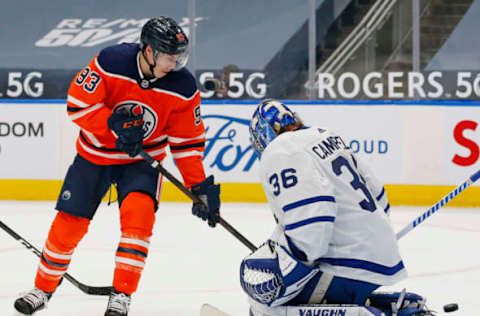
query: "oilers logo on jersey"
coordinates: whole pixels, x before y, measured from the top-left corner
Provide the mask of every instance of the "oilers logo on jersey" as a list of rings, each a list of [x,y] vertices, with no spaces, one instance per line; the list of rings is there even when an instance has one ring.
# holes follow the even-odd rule
[[[154,131],[158,121],[156,113],[147,105],[136,101],[127,101],[120,103],[114,107],[114,111],[126,112],[132,116],[137,115],[143,114],[143,118],[144,122],[143,126],[144,134],[144,139],[147,139],[152,133]]]

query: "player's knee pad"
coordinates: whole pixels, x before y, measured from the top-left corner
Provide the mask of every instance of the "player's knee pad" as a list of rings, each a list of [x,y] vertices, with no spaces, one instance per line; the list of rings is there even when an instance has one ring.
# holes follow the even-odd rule
[[[48,240],[55,247],[62,251],[69,251],[75,248],[86,233],[87,233],[90,221],[89,219],[72,215],[61,211],[59,211],[56,216],[53,222],[49,233]]]
[[[135,236],[143,238],[148,238],[152,235],[153,227],[155,220],[155,208],[153,199],[147,194],[139,192],[131,192],[124,199],[120,208],[120,218],[122,235]]]

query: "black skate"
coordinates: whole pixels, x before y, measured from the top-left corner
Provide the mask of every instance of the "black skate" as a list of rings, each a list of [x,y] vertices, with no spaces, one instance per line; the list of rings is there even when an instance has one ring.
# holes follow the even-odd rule
[[[14,306],[17,312],[26,315],[32,315],[36,312],[46,308],[48,302],[52,295],[52,293],[48,293],[35,288],[30,291],[24,294],[15,301]]]
[[[110,294],[110,295],[108,304],[107,309],[104,315],[105,316],[126,316],[128,315],[129,307],[131,300],[131,296],[124,293],[118,292],[116,291]]]

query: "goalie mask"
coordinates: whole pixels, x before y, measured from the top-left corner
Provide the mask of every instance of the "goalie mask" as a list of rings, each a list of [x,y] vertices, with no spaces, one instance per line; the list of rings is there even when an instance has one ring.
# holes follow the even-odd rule
[[[261,155],[268,144],[282,132],[284,131],[287,126],[299,123],[300,121],[296,114],[290,110],[287,106],[280,102],[272,99],[266,99],[257,108],[254,113],[251,120],[249,129],[252,146],[259,156]]]

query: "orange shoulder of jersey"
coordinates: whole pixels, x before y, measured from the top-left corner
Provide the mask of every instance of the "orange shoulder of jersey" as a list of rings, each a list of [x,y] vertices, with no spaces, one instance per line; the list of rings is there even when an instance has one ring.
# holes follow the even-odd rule
[[[106,97],[106,92],[105,81],[96,64],[97,55],[89,65],[80,71],[71,82],[67,98],[67,111],[70,119],[82,129],[99,136],[105,135],[112,136],[106,123],[109,116],[113,111],[105,105],[104,101]]]

